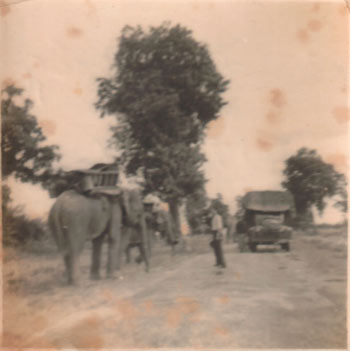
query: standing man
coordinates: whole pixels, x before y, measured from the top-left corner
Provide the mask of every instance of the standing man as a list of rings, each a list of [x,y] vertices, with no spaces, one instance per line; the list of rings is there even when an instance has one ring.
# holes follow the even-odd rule
[[[213,239],[210,243],[210,245],[213,249],[215,254],[216,262],[215,266],[218,266],[224,268],[226,267],[226,265],[224,257],[222,248],[223,230],[223,223],[222,218],[217,212],[214,208],[212,211],[212,213],[211,228],[213,237]]]

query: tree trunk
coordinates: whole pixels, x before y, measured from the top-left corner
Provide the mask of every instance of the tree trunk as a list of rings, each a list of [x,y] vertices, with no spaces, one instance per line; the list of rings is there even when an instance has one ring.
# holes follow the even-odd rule
[[[308,226],[313,224],[313,217],[310,203],[306,201],[297,201],[296,199],[296,215],[297,225],[300,226]]]
[[[173,199],[168,201],[169,209],[172,222],[173,239],[176,241],[179,241],[181,237],[180,219],[179,216],[179,203],[177,199]]]

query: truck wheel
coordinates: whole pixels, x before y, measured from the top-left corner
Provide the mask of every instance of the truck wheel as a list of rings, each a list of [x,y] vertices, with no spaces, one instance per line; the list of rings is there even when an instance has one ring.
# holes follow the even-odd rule
[[[289,252],[290,251],[290,247],[289,243],[283,243],[285,244],[281,244],[281,249],[286,251]]]
[[[253,243],[251,243],[250,242],[249,247],[251,251],[252,252],[256,252],[257,248],[257,244]]]

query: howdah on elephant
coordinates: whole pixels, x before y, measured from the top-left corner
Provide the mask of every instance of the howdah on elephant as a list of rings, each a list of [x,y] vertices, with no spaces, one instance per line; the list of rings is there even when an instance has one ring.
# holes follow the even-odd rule
[[[137,204],[137,197],[141,203],[141,199],[136,190],[120,190],[119,194],[115,192],[112,194],[100,194],[86,196],[74,190],[67,190],[58,197],[49,214],[49,226],[59,249],[63,256],[69,285],[77,282],[79,267],[79,258],[87,239],[92,241],[92,260],[90,274],[92,279],[98,279],[100,276],[100,270],[101,252],[103,241],[107,236],[108,242],[107,278],[113,278],[116,268],[120,268],[120,260],[123,243],[123,223],[135,228],[139,226],[140,218],[142,218],[142,212]],[[142,229],[141,231],[142,241],[146,242]],[[148,267],[148,260],[146,256],[145,262]]]

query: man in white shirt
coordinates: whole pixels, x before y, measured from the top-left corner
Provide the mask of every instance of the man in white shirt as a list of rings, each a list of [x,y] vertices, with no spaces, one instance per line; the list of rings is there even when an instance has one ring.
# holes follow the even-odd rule
[[[213,209],[212,212],[211,228],[213,237],[213,239],[210,243],[210,245],[213,249],[215,254],[216,262],[215,266],[218,266],[224,268],[226,267],[226,265],[224,257],[222,248],[223,230],[224,229],[223,224],[222,217],[217,213],[215,209]]]

